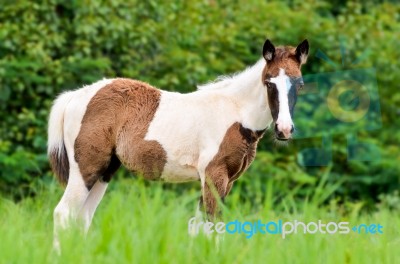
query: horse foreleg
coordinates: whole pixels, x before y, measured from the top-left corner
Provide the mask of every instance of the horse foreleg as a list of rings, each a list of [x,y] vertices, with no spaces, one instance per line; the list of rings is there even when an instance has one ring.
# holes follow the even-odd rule
[[[233,186],[233,181],[230,181],[227,185],[226,192],[225,193],[225,197],[228,195],[231,190]]]
[[[227,171],[225,167],[217,167],[215,168],[210,168],[206,170],[205,182],[203,188],[203,201],[207,217],[211,221],[215,220],[215,218],[220,217],[220,209],[218,205],[218,200],[220,199],[223,201],[227,193],[229,181],[228,175]]]

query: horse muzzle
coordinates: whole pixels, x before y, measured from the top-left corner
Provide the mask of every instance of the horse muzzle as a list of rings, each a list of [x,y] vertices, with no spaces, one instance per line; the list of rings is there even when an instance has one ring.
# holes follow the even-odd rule
[[[276,139],[282,141],[286,141],[290,139],[294,131],[294,127],[293,124],[275,124],[275,133]]]

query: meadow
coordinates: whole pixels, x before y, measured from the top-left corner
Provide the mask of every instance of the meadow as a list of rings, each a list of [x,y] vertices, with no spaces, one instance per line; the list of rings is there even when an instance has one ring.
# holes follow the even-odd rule
[[[248,240],[244,234],[224,234],[217,251],[214,237],[208,238],[203,233],[194,238],[188,235],[188,220],[194,215],[199,193],[192,188],[182,188],[178,189],[162,183],[150,182],[134,179],[118,179],[113,181],[95,216],[93,224],[85,239],[76,226],[61,235],[62,252],[59,257],[52,249],[52,211],[62,194],[62,188],[55,182],[34,198],[27,198],[18,203],[4,198],[0,200],[0,238],[1,248],[0,263],[266,263],[398,263],[400,256],[398,249],[400,245],[399,232],[400,219],[397,214],[384,208],[372,213],[359,213],[360,205],[354,204],[351,210],[343,210],[342,206],[334,203],[321,207],[313,201],[314,193],[300,205],[291,203],[290,195],[280,201],[281,209],[275,210],[271,196],[266,196],[265,200],[258,204],[253,201],[240,199],[240,188],[234,189],[228,198],[224,210],[224,220],[254,221],[258,220],[267,221],[277,220],[290,221],[297,220],[306,222],[319,220],[336,222],[347,221],[352,225],[378,223],[383,226],[383,234],[370,234],[350,232],[349,234],[290,234],[284,240],[280,235],[255,234]]]

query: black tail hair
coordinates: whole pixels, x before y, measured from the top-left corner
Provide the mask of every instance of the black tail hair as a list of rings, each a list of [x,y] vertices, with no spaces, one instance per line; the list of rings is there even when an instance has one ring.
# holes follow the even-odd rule
[[[49,159],[51,167],[57,178],[60,183],[65,186],[68,182],[69,174],[69,163],[67,153],[64,142],[62,142],[61,147],[62,148],[54,148],[49,154]]]

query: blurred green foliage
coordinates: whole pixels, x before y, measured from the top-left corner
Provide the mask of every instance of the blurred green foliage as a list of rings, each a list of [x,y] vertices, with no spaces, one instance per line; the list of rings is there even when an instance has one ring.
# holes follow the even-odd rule
[[[183,92],[194,91],[196,85],[214,79],[218,76],[242,70],[258,60],[263,42],[267,36],[276,44],[297,44],[306,37],[311,42],[311,54],[302,74],[372,67],[376,68],[380,94],[383,126],[379,131],[359,132],[360,139],[377,145],[380,150],[381,159],[369,162],[347,161],[346,135],[336,135],[333,140],[333,162],[325,167],[301,167],[297,162],[296,153],[306,146],[317,145],[320,139],[295,140],[286,148],[277,147],[267,134],[261,143],[256,162],[234,188],[242,190],[243,195],[261,200],[268,194],[277,200],[290,193],[295,199],[313,199],[310,193],[320,190],[317,199],[323,204],[328,198],[342,202],[360,200],[367,205],[372,205],[381,198],[385,204],[398,198],[400,171],[400,123],[399,60],[400,5],[393,2],[365,1],[361,4],[351,1],[318,1],[314,0],[260,1],[253,0],[221,1],[136,1],[114,0],[94,1],[28,0],[12,1],[1,0],[0,8],[0,191],[18,198],[35,194],[35,186],[52,180],[46,156],[46,130],[48,113],[53,99],[63,90],[77,88],[102,78],[120,76],[143,80],[163,89]],[[339,45],[344,38],[347,50],[344,66],[337,68],[315,57],[317,50],[322,50],[334,61],[341,65]],[[356,65],[347,63],[363,55],[366,50],[368,55]],[[318,123],[319,116],[315,115],[301,122]]]

